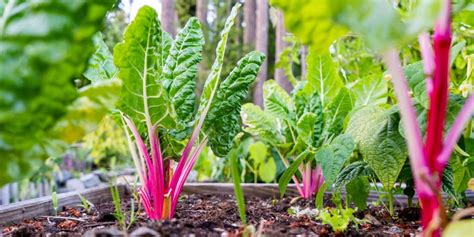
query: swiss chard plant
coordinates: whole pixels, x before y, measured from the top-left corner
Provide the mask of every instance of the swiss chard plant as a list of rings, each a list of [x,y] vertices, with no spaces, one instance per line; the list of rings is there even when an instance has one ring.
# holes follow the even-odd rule
[[[318,191],[325,180],[327,187],[331,187],[343,165],[350,156],[355,146],[350,136],[341,135],[345,118],[353,107],[355,96],[345,87],[344,83],[337,73],[335,65],[329,55],[323,56],[313,53],[308,56],[308,73],[306,77],[299,81],[294,80],[295,89],[290,95],[273,80],[264,83],[264,111],[254,104],[244,104],[242,112],[242,116],[246,131],[254,135],[274,147],[286,168],[279,181],[280,192],[283,196],[289,183],[292,179],[302,198],[310,198]]]
[[[240,130],[240,105],[247,94],[249,86],[253,83],[260,66],[265,57],[262,53],[252,52],[243,57],[224,80],[220,80],[228,34],[234,22],[240,5],[238,3],[232,10],[220,35],[221,39],[216,49],[216,58],[204,86],[198,105],[196,107],[195,80],[197,72],[197,65],[201,59],[201,53],[204,42],[200,24],[197,18],[191,18],[179,32],[173,41],[168,33],[161,29],[157,13],[151,8],[146,6],[140,9],[135,19],[129,26],[124,35],[124,41],[116,46],[114,52],[114,62],[119,70],[118,77],[123,80],[122,92],[118,107],[128,135],[130,151],[141,182],[140,197],[145,210],[150,219],[167,219],[173,217],[181,190],[201,151],[208,144],[216,155],[224,157],[232,147],[234,137]]]
[[[390,74],[401,118],[414,181],[422,210],[423,236],[440,236],[441,230],[446,222],[446,218],[440,193],[442,176],[454,149],[463,133],[465,124],[471,123],[474,111],[474,95],[469,96],[454,118],[451,126],[445,130],[448,123],[447,110],[450,103],[449,96],[450,83],[449,78],[452,35],[451,28],[452,2],[448,0],[417,1],[412,10],[403,16],[387,1],[368,0],[310,1],[289,1],[273,0],[274,4],[280,7],[285,13],[285,19],[288,28],[292,31],[306,43],[313,45],[318,45],[321,52],[327,52],[329,46],[334,40],[350,31],[363,35],[370,47],[381,54]],[[426,85],[425,90],[427,111],[426,116],[426,136],[422,136],[422,126],[417,119],[417,111],[415,105],[417,98],[410,95],[409,83],[406,79],[408,73],[403,68],[399,58],[397,47],[418,36],[423,68],[423,73],[419,75]],[[295,9],[319,9],[316,13],[303,15]],[[427,31],[434,26],[434,32],[432,36]],[[321,30],[331,32],[320,37]],[[309,36],[306,32],[313,32]]]

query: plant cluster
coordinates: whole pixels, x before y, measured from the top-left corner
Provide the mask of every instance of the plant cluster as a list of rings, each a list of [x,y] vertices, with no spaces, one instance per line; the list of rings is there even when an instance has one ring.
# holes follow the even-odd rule
[[[220,80],[225,51],[228,35],[240,5],[235,5],[221,33],[221,40],[216,49],[216,58],[203,90],[197,110],[195,110],[195,79],[197,72],[197,65],[201,59],[202,46],[204,42],[199,21],[192,17],[178,33],[174,42],[166,32],[162,31],[155,10],[146,6],[140,9],[135,19],[126,30],[123,41],[114,48],[114,62],[119,70],[118,77],[123,80],[123,87],[119,105],[120,115],[126,129],[130,150],[141,182],[140,197],[146,212],[151,219],[165,219],[173,217],[181,190],[199,155],[207,143],[217,156],[225,156],[232,147],[234,137],[240,130],[239,120],[240,104],[247,94],[249,87],[253,82],[264,57],[261,53],[252,52],[243,57],[224,80]],[[177,166],[172,164],[177,161]]]

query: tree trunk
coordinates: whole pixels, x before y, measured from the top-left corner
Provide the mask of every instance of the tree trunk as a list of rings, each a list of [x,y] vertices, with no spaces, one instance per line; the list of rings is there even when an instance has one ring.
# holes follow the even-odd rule
[[[256,48],[255,47],[256,27],[256,0],[247,0],[245,1],[244,10],[244,21],[245,25],[244,32],[244,44],[248,47],[252,49]]]
[[[175,7],[175,0],[162,0],[162,1],[161,21],[163,29],[167,32],[174,38],[176,33],[176,25],[177,15]]]
[[[287,33],[284,27],[284,23],[283,14],[281,11],[277,11],[276,14],[276,29],[275,36],[276,40],[275,49],[275,64],[279,61],[281,54],[287,45],[284,39]],[[277,83],[289,93],[293,88],[293,87],[286,76],[283,68],[277,68],[275,71],[275,79]]]
[[[199,20],[203,28],[207,26],[207,0],[197,0],[196,5],[196,16]]]
[[[268,0],[258,0],[256,6],[257,11],[256,16],[256,50],[268,55],[268,29],[269,15]],[[259,72],[255,86],[253,92],[253,103],[263,108],[263,85],[267,77],[268,60],[265,60],[262,64]]]

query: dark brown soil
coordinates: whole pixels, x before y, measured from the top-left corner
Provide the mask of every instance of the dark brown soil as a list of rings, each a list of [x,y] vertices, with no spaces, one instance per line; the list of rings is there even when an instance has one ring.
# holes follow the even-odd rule
[[[311,236],[409,236],[416,233],[419,226],[419,210],[414,208],[410,209],[397,210],[395,218],[390,217],[388,212],[383,206],[370,206],[368,210],[356,212],[354,216],[367,222],[357,227],[352,223],[345,233],[334,233],[329,225],[323,225],[320,221],[306,216],[298,217],[288,214],[288,208],[298,206],[302,209],[307,207],[314,208],[314,200],[298,200],[287,198],[281,200],[273,199],[247,198],[247,217],[250,225],[254,225],[255,233],[262,233],[266,236],[293,236],[298,235]],[[240,236],[243,232],[236,205],[232,196],[226,195],[220,196],[200,194],[196,195],[183,195],[180,202],[174,219],[155,222],[149,221],[143,212],[139,211],[138,221],[128,230],[129,234],[141,226],[146,226],[164,236],[187,236],[191,234],[198,236],[221,236],[224,232],[230,236]],[[28,220],[3,228],[2,233],[7,236],[80,236],[85,234],[91,236],[121,236],[118,231],[110,231],[110,228],[120,228],[116,223],[113,213],[114,209],[112,203],[104,203],[96,206],[89,214],[81,207],[70,207],[58,213],[58,217],[39,217],[32,220]],[[125,211],[130,209],[130,202],[124,202]],[[330,201],[326,201],[325,206],[331,206]]]

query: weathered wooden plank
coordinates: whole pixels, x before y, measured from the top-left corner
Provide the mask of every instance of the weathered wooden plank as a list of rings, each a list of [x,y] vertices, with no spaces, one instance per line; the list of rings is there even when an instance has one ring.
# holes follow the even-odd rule
[[[51,215],[53,212],[53,206],[51,196],[47,196],[14,203],[0,206],[0,225],[4,225],[22,220],[28,218],[32,218],[44,215]],[[58,194],[58,207],[60,211],[65,206],[74,206],[80,204],[81,202],[79,195],[80,194],[92,203],[99,203],[112,200],[109,186],[103,186],[85,190]],[[120,195],[124,195],[129,190],[124,186],[119,186]]]

